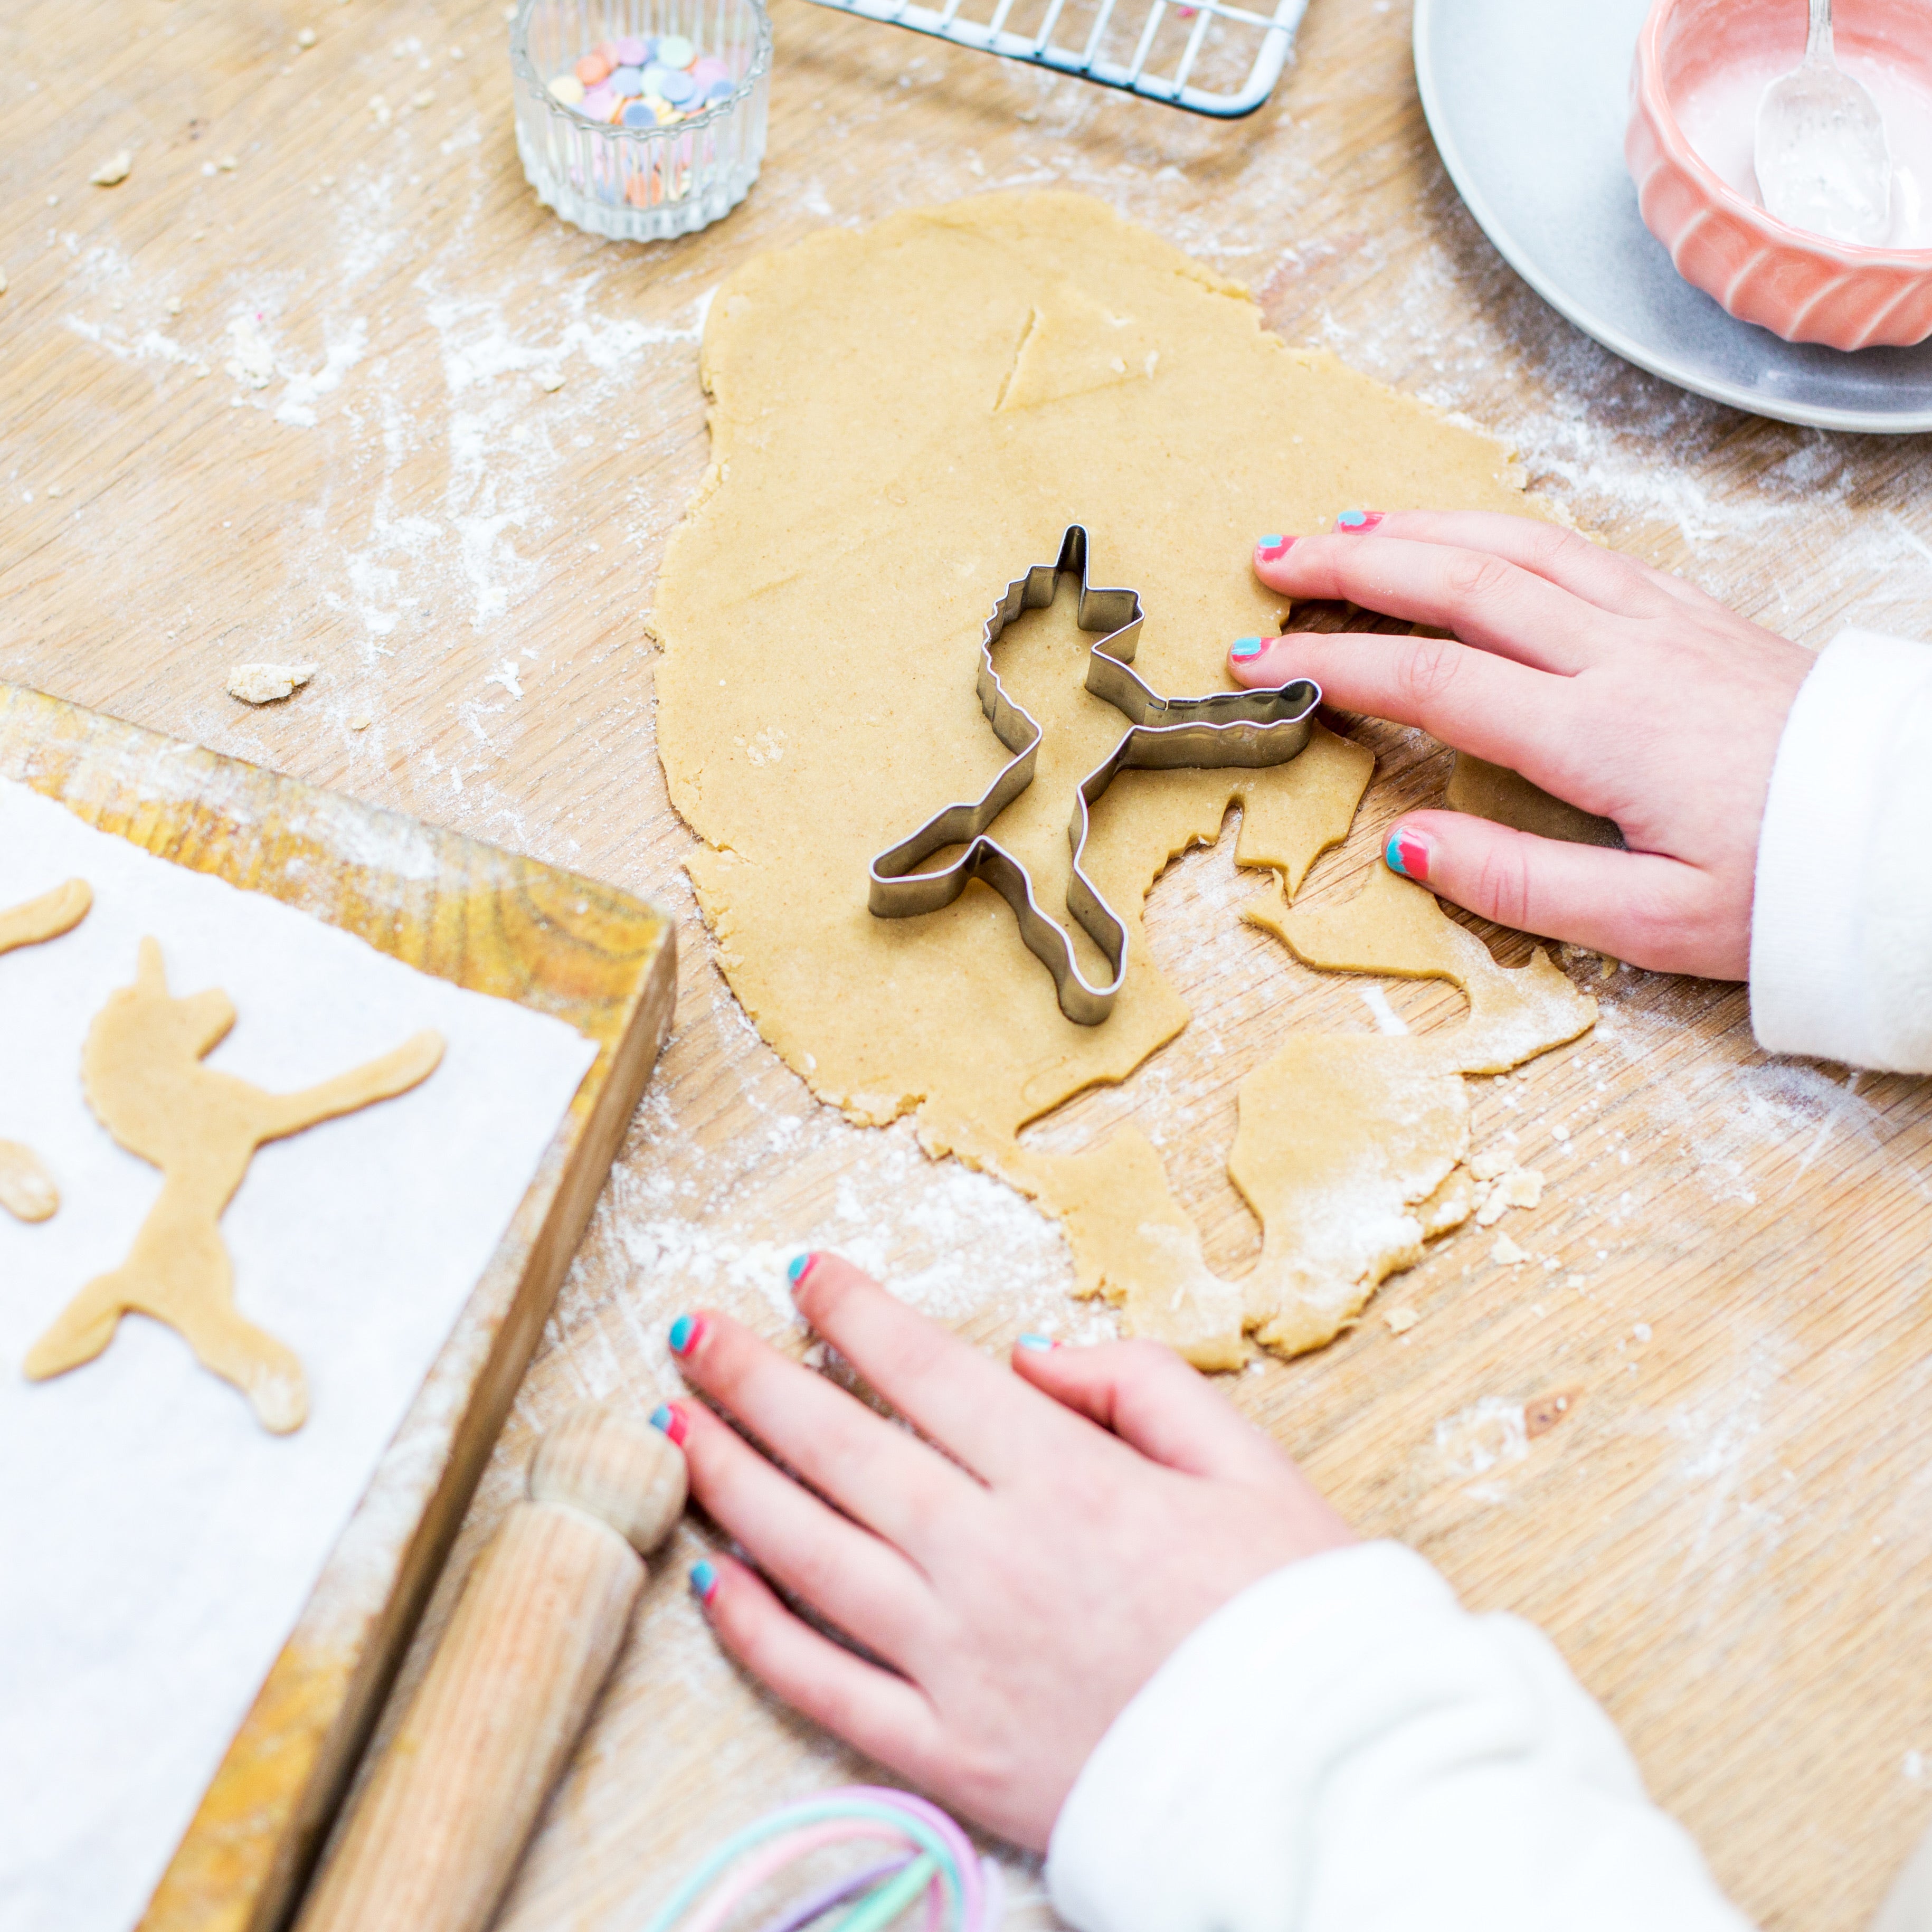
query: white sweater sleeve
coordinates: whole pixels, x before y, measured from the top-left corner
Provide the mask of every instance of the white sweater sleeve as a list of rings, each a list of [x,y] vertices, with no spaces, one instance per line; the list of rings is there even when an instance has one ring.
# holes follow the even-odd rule
[[[1757,1041],[1768,1051],[1809,1055],[1876,1070],[1932,1072],[1932,646],[1851,628],[1822,652],[1800,689],[1779,742],[1757,851],[1750,962],[1751,1013]]]
[[[1690,1839],[1650,1802],[1617,1732],[1537,1629],[1510,1616],[1468,1614],[1428,1563],[1397,1544],[1376,1542],[1307,1558],[1256,1583],[1195,1630],[1116,1720],[1081,1773],[1052,1832],[1046,1875],[1054,1909],[1078,1932],[1746,1932],[1746,1922],[1718,1892]]]

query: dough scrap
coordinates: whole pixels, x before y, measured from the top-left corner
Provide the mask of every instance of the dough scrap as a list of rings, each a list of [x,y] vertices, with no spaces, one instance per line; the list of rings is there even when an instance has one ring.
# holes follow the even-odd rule
[[[56,1185],[39,1159],[30,1148],[13,1141],[0,1140],[0,1205],[22,1222],[37,1222],[50,1218],[58,1210],[60,1198]]]
[[[1172,1196],[1159,1155],[1138,1128],[1122,1127],[1099,1148],[1070,1156],[1024,1154],[1025,1180],[1014,1167],[1008,1172],[1024,1190],[1049,1202],[1063,1223],[1075,1257],[1077,1294],[1105,1299],[1123,1309],[1127,1330],[1135,1336],[1165,1342],[1204,1370],[1240,1367],[1250,1353],[1243,1339],[1243,1297],[1240,1286],[1216,1277],[1206,1263],[1198,1228]]]
[[[260,662],[233,665],[230,669],[226,687],[230,694],[243,702],[257,706],[284,700],[311,680],[318,668],[316,664],[280,664]]]
[[[426,1030],[388,1054],[298,1094],[272,1094],[201,1063],[235,1024],[236,1010],[226,994],[214,988],[178,999],[168,992],[160,945],[152,938],[142,940],[136,984],[114,992],[91,1026],[82,1054],[82,1085],[91,1107],[118,1144],[162,1170],[164,1184],[123,1265],[83,1286],[28,1353],[24,1366],[28,1379],[43,1380],[89,1361],[109,1346],[124,1312],[143,1312],[176,1329],[206,1366],[244,1390],[263,1427],[281,1433],[298,1428],[307,1415],[306,1385],[299,1360],[274,1338],[245,1320],[234,1307],[232,1266],[218,1225],[260,1145],[408,1091],[434,1072],[444,1051],[441,1036]]]
[[[0,914],[0,954],[22,946],[39,944],[65,934],[83,919],[92,904],[92,890],[86,881],[75,878],[31,901]]]
[[[1439,978],[1457,985],[1470,1002],[1468,1019],[1454,1031],[1427,1036],[1425,1051],[1459,1073],[1498,1073],[1580,1035],[1595,1022],[1596,1002],[1577,989],[1540,946],[1522,969],[1502,968],[1477,935],[1444,914],[1432,893],[1378,864],[1373,864],[1360,892],[1339,906],[1289,909],[1278,887],[1244,908],[1244,917],[1281,938],[1304,963],[1325,970],[1368,972],[1411,978]]]
[[[1488,819],[1534,835],[1568,842],[1621,848],[1624,843],[1621,830],[1612,820],[1584,812],[1553,796],[1512,770],[1458,752],[1442,799],[1446,808]]]
[[[1512,1166],[1488,1182],[1478,1176],[1479,1204],[1476,1217],[1479,1226],[1492,1226],[1511,1208],[1534,1208],[1540,1204],[1544,1178],[1538,1170]]]
[[[1072,1026],[998,897],[980,884],[931,916],[882,921],[866,910],[868,860],[943,803],[979,796],[1004,758],[974,694],[982,624],[1008,580],[1053,554],[1070,521],[1091,532],[1095,581],[1136,589],[1148,613],[1136,666],[1158,690],[1191,693],[1225,688],[1227,643],[1280,628],[1288,610],[1245,566],[1260,532],[1323,527],[1344,508],[1419,505],[1522,512],[1521,478],[1501,445],[1311,350],[1268,335],[1246,292],[1085,196],[1000,193],[893,217],[861,233],[831,230],[738,268],[712,303],[702,350],[713,462],[667,554],[655,609],[658,746],[674,804],[705,842],[688,865],[722,970],[757,1028],[820,1096],[865,1124],[914,1113],[922,1145],[1000,1174],[1066,1224],[1084,1290],[1120,1302],[1130,1329],[1166,1334],[1205,1366],[1244,1356],[1232,1284],[1216,1282],[1144,1137],[1124,1132],[1083,1156],[1048,1158],[1021,1147],[1018,1132],[1086,1088],[1121,1081],[1186,1024],[1186,1006],[1148,957],[1139,911],[1148,886],[1173,856],[1216,838],[1231,802],[1243,808],[1238,862],[1276,868],[1292,890],[1347,829],[1373,766],[1366,749],[1322,731],[1297,760],[1270,770],[1122,773],[1097,806],[1089,849],[1096,884],[1127,920],[1131,972],[1105,1026]],[[1071,789],[1118,736],[1118,715],[1081,686],[1088,638],[1073,626],[1070,595],[1009,626],[995,652],[1004,682],[1044,728],[1034,782],[996,823],[1050,907],[1064,897]],[[1460,1069],[1431,1036],[1408,1054],[1362,1060],[1376,1107],[1424,1100],[1434,1138],[1384,1161],[1399,1202],[1362,1270],[1474,1210],[1472,1185],[1451,1177],[1468,1135]],[[1236,1157],[1274,1247],[1269,1279],[1288,1282],[1290,1226],[1305,1238],[1322,1216],[1266,1156],[1260,1121],[1292,1122],[1294,1082],[1328,1069],[1330,1050],[1290,1037],[1288,1062],[1250,1078]],[[1485,993],[1484,1030],[1461,1029],[1463,1058],[1508,1061],[1536,1032],[1450,938],[1415,926],[1433,950],[1392,969],[1454,977]],[[1314,1331],[1276,1294],[1252,1324],[1286,1337]],[[1312,1279],[1340,1306],[1359,1285],[1334,1290],[1339,1247]],[[1366,1160],[1387,1123],[1352,1134]],[[1352,1066],[1365,1051],[1352,1036],[1334,1052]]]

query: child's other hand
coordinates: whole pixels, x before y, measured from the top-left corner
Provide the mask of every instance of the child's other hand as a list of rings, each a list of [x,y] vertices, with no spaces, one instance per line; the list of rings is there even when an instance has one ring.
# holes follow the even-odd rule
[[[1245,1587],[1292,1561],[1352,1541],[1352,1532],[1287,1457],[1176,1356],[1153,1343],[1016,1348],[1012,1373],[900,1304],[848,1262],[814,1256],[794,1292],[812,1325],[928,1439],[922,1442],[718,1313],[681,1318],[672,1338],[688,1379],[763,1445],[764,1454],[697,1402],[676,1405],[659,1424],[682,1438],[694,1496],[759,1569],[723,1557],[693,1576],[724,1646],[778,1696],[941,1801],[1022,1846],[1042,1850],[1078,1772],[1115,1716],[1195,1627]],[[766,1576],[880,1660],[868,1662],[820,1634],[779,1600]]]
[[[1354,513],[1331,534],[1263,539],[1254,554],[1256,575],[1292,598],[1337,599],[1454,634],[1451,639],[1304,633],[1239,642],[1229,656],[1233,676],[1250,688],[1313,678],[1331,704],[1420,728],[1449,745],[1518,771],[1559,799],[1617,823],[1630,849],[1624,852],[1538,838],[1458,812],[1409,812],[1391,826],[1384,851],[1393,866],[1457,904],[1500,923],[1583,945],[1645,968],[1736,980],[1747,976],[1756,852],[1773,761],[1787,713],[1813,659],[1811,653],[1743,620],[1684,581],[1544,523],[1490,514]]]

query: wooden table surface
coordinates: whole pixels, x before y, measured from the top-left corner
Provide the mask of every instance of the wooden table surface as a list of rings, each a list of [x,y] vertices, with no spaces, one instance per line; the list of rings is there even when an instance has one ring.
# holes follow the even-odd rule
[[[0,22],[0,674],[652,895],[680,923],[680,1014],[425,1627],[518,1488],[534,1434],[586,1394],[644,1407],[674,1378],[661,1338],[672,1313],[702,1298],[782,1331],[780,1264],[798,1246],[839,1244],[989,1343],[1024,1323],[1097,1333],[1104,1320],[1063,1300],[1071,1274],[1058,1233],[996,1182],[926,1161],[906,1131],[854,1129],[821,1108],[753,1034],[711,963],[653,746],[649,605],[661,551],[706,461],[696,347],[706,296],[736,263],[811,230],[1001,184],[1084,188],[1256,289],[1274,328],[1502,432],[1576,519],[1812,645],[1847,620],[1932,632],[1932,466],[1920,442],[1833,436],[1752,419],[1682,394],[1617,362],[1553,315],[1500,263],[1447,184],[1417,106],[1400,0],[1312,0],[1294,68],[1254,118],[1224,127],[778,0],[770,153],[749,202],[702,237],[647,247],[598,244],[539,208],[514,158],[501,1],[20,0]],[[1480,1606],[1516,1608],[1550,1630],[1744,1907],[1769,1927],[1850,1932],[1932,1811],[1932,1370],[1925,1286],[1932,1224],[1932,1085],[1764,1058],[1750,1045],[1743,991],[1624,971],[1606,982],[1596,1032],[1508,1079],[1473,1084],[1477,1145],[1505,1136],[1550,1180],[1544,1204],[1502,1224],[1533,1258],[1499,1268],[1472,1226],[1386,1288],[1363,1326],[1319,1356],[1250,1372],[1238,1388],[1364,1529],[1415,1542]],[[712,1835],[765,1802],[862,1770],[721,1662],[682,1588],[701,1534],[688,1526],[506,1914],[514,1929],[634,1928]],[[1120,1090],[1076,1102],[1040,1132],[1070,1148],[1130,1115],[1160,1143],[1219,1268],[1241,1271],[1259,1238],[1223,1172],[1238,1083],[1288,1025],[1364,1026],[1363,982],[1317,976],[1234,916],[1256,887],[1222,842],[1174,866],[1151,895],[1150,942],[1198,1016],[1189,1033]],[[1356,836],[1310,890],[1348,892],[1389,812],[1440,788],[1446,754],[1418,735],[1360,725],[1381,763]],[[226,667],[246,658],[314,659],[316,682],[287,704],[251,711],[224,694]],[[1390,983],[1387,997],[1418,1025],[1455,1016],[1442,991]],[[125,147],[134,165],[118,188],[88,184],[97,163]],[[1400,1305],[1421,1319],[1398,1339],[1378,1316]]]

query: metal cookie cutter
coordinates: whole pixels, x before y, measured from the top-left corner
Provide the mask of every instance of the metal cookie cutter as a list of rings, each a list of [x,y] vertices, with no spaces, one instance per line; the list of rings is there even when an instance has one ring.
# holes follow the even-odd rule
[[[947,806],[908,837],[876,856],[869,866],[869,910],[878,917],[908,917],[936,911],[958,898],[971,879],[982,878],[1012,908],[1025,944],[1053,975],[1062,1012],[1078,1024],[1096,1025],[1107,1018],[1126,974],[1127,930],[1082,866],[1092,806],[1123,769],[1263,767],[1292,760],[1307,744],[1321,690],[1306,679],[1274,689],[1223,692],[1200,698],[1167,699],[1156,694],[1130,668],[1144,613],[1134,590],[1091,586],[1088,580],[1088,532],[1078,524],[1066,529],[1057,562],[1036,566],[1010,583],[985,624],[977,692],[982,708],[1001,742],[1014,754],[978,802]],[[1089,650],[1085,688],[1115,706],[1130,722],[1114,751],[1081,782],[1068,832],[1073,859],[1066,907],[1109,962],[1111,978],[1097,986],[1081,972],[1069,934],[1040,908],[1026,867],[985,833],[994,819],[1032,782],[1042,727],[1008,696],[993,666],[992,647],[1007,625],[1025,610],[1051,604],[1064,572],[1081,573],[1077,620],[1081,629],[1106,633]],[[962,843],[968,848],[954,863],[934,872],[915,869],[938,850]]]

